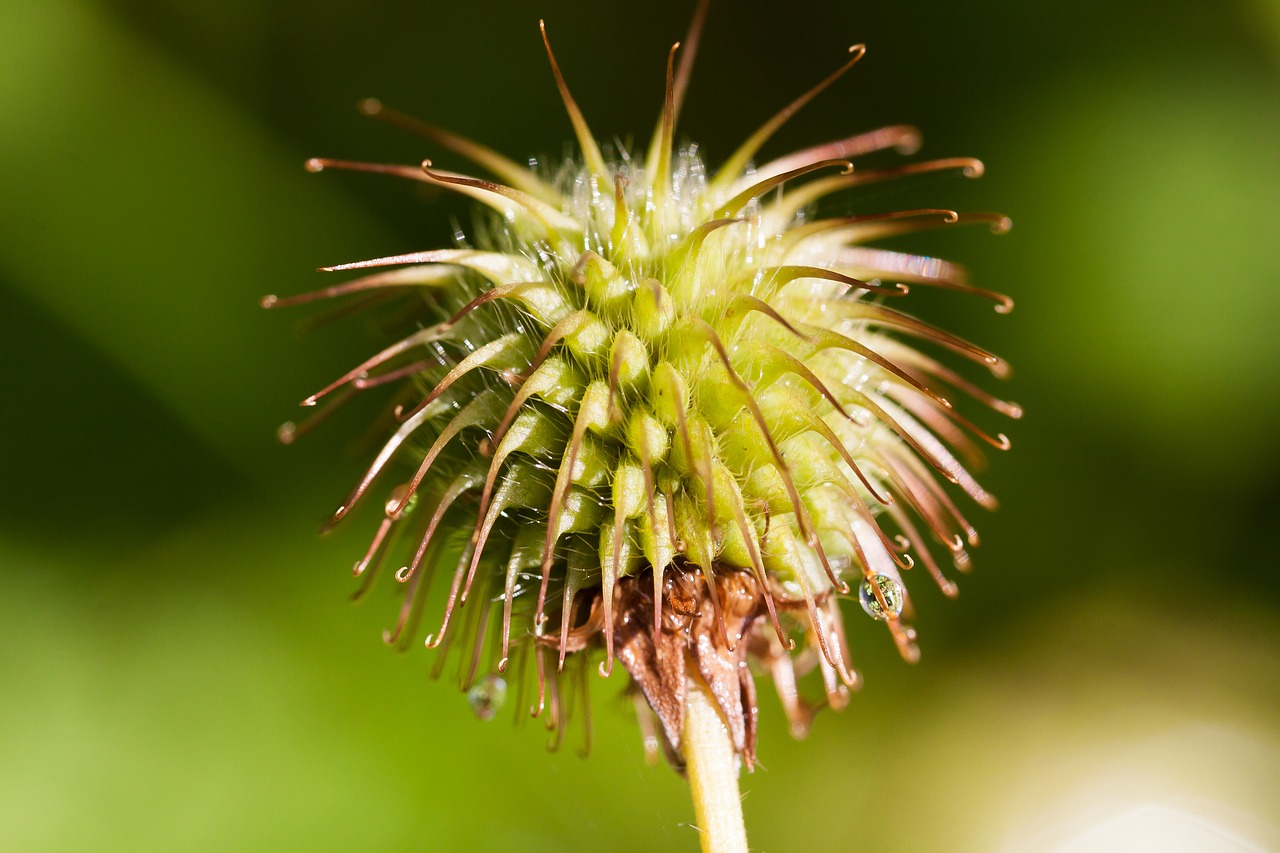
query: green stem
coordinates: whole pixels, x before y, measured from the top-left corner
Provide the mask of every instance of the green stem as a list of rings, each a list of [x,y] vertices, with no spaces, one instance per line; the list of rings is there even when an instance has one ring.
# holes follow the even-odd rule
[[[700,678],[690,677],[687,683],[682,736],[682,746],[695,808],[696,819],[701,835],[703,853],[747,853],[746,835],[738,784],[740,760],[733,746],[729,731],[709,690]]]

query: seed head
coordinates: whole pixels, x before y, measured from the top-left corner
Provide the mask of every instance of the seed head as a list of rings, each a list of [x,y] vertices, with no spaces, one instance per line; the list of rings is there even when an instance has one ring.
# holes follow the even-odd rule
[[[678,765],[686,680],[695,675],[708,684],[748,767],[754,759],[757,706],[750,661],[771,676],[796,735],[804,733],[818,703],[801,698],[796,678],[817,667],[828,704],[839,709],[858,682],[844,636],[840,599],[856,596],[868,615],[885,623],[904,658],[918,657],[903,572],[918,560],[948,596],[956,592],[933,556],[939,545],[962,570],[979,538],[939,478],[988,509],[996,500],[969,473],[982,460],[975,438],[1005,450],[1007,438],[987,436],[957,410],[953,391],[1014,418],[1021,410],[986,394],[928,351],[945,351],[1003,375],[1004,361],[898,308],[915,285],[990,298],[1002,314],[1013,307],[1009,298],[971,285],[959,265],[873,246],[883,238],[976,221],[1006,231],[1005,216],[929,208],[833,217],[813,216],[817,202],[875,182],[944,169],[981,175],[979,160],[956,158],[855,170],[854,159],[881,150],[915,151],[919,134],[904,125],[861,133],[754,165],[759,150],[784,122],[864,56],[859,44],[839,69],[770,119],[717,169],[708,170],[696,146],[676,146],[675,129],[705,11],[702,3],[677,66],[677,44],[668,55],[664,109],[646,152],[606,151],[595,141],[547,42],[552,71],[579,144],[580,158],[550,178],[469,140],[368,100],[360,109],[475,163],[493,179],[446,171],[427,158],[418,167],[310,159],[310,171],[338,168],[394,175],[460,193],[489,211],[484,225],[457,245],[324,268],[363,271],[359,277],[313,293],[263,300],[268,307],[350,297],[343,309],[396,302],[399,338],[302,402],[319,408],[311,422],[281,429],[285,442],[359,391],[388,390],[384,446],[328,524],[342,519],[380,488],[385,496],[374,540],[355,568],[366,590],[388,554],[395,554],[404,603],[385,641],[405,647],[414,639],[432,584],[448,588],[425,645],[460,651],[460,681],[481,716],[491,717],[513,671],[521,687],[532,658],[535,716],[545,712],[557,739],[583,690],[561,691],[566,667],[584,681],[593,660],[606,675],[617,660],[627,671],[651,753],[660,745]]]

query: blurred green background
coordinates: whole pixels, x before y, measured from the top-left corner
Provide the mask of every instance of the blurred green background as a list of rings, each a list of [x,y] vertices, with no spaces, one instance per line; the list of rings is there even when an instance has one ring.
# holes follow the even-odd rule
[[[666,48],[683,34],[692,3],[615,5],[575,0],[514,3],[10,0],[0,8],[0,557],[0,851],[695,850],[686,786],[667,767],[647,767],[619,679],[593,684],[597,740],[590,758],[544,752],[540,726],[477,721],[448,679],[430,681],[428,652],[393,655],[378,638],[393,616],[387,590],[355,609],[345,603],[371,523],[366,517],[322,540],[313,531],[360,470],[358,411],[286,449],[273,436],[299,400],[372,350],[376,336],[363,320],[301,335],[303,312],[261,312],[257,297],[319,287],[315,266],[441,245],[466,206],[384,178],[303,173],[308,155],[415,163],[432,152],[418,140],[355,115],[356,99],[371,95],[516,156],[559,157],[570,135],[536,33],[544,16],[571,85],[599,137],[648,132],[658,111]],[[792,742],[768,689],[762,695],[761,769],[743,782],[750,838],[758,851],[1280,850],[1280,547],[1280,334],[1280,5],[1275,2],[888,3],[719,2],[714,5],[681,128],[715,162],[764,118],[835,66],[850,42],[867,42],[868,58],[783,130],[766,155],[893,122],[920,126],[927,156],[979,155],[989,168],[982,182],[944,176],[870,190],[859,202],[877,210],[926,203],[1009,213],[1016,229],[1001,239],[976,230],[912,243],[970,264],[979,282],[1017,297],[1010,318],[959,298],[927,298],[922,310],[1008,357],[1018,371],[1004,392],[1029,412],[984,478],[1004,507],[978,521],[985,541],[955,603],[915,580],[923,662],[902,665],[884,631],[851,617],[854,656],[868,683],[843,714],[821,714],[807,742]]]

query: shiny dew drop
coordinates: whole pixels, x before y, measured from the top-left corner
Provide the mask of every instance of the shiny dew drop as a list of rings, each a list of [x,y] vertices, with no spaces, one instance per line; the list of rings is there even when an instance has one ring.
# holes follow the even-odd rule
[[[887,575],[878,574],[864,580],[859,587],[859,600],[864,611],[874,619],[885,622],[891,615],[895,617],[901,614],[904,605],[905,595],[902,585],[895,579]],[[878,587],[880,594],[880,598],[875,594]]]
[[[507,690],[505,679],[491,674],[483,678],[470,688],[467,695],[468,702],[477,718],[487,721],[493,719],[505,701]]]

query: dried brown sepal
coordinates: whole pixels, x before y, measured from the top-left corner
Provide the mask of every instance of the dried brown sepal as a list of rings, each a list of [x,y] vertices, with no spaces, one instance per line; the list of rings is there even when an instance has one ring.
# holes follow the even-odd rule
[[[789,677],[776,680],[780,698],[796,734],[805,732],[815,707],[798,696],[791,654],[781,646],[770,625],[764,592],[752,572],[718,567],[714,576],[726,630],[716,627],[717,613],[703,572],[684,566],[664,573],[661,628],[655,638],[653,585],[648,577],[629,577],[618,581],[619,614],[615,635],[617,657],[632,678],[632,689],[640,693],[659,720],[663,751],[676,769],[682,769],[681,738],[687,677],[696,674],[707,686],[728,728],[734,747],[749,770],[754,766],[759,709],[748,658],[755,658],[762,667],[775,672],[784,667]],[[820,629],[841,632],[838,621]],[[802,604],[793,605],[798,615],[804,612]],[[818,655],[813,660],[801,673],[815,665]]]

